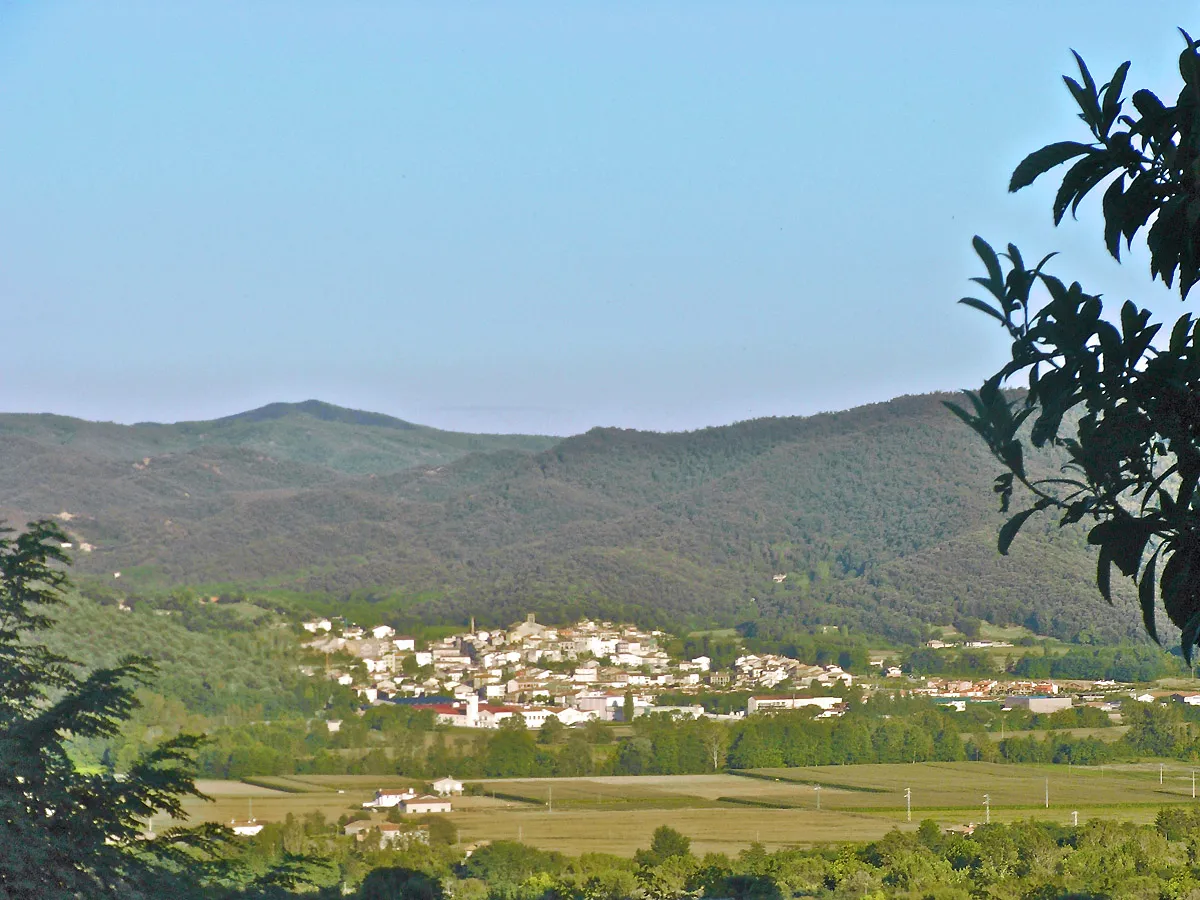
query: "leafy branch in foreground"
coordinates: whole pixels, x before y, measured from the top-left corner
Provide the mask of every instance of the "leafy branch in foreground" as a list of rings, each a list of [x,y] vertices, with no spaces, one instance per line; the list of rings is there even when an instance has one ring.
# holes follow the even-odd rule
[[[138,704],[135,693],[154,673],[154,665],[145,657],[131,656],[81,677],[70,659],[36,643],[37,635],[52,626],[51,612],[63,603],[66,557],[60,548],[67,537],[53,522],[37,522],[15,537],[12,529],[0,529],[0,897],[206,897],[205,887],[236,884],[237,861],[225,857],[233,835],[223,827],[173,828],[154,840],[144,840],[145,820],[156,815],[184,818],[183,799],[203,796],[194,784],[195,754],[203,739],[185,733],[149,749],[122,775],[78,771],[68,752],[71,739],[115,737]],[[304,882],[305,860],[288,859],[286,868],[248,886],[265,890]]]
[[[970,406],[947,405],[985,440],[1005,471],[994,482],[1003,510],[1008,512],[1018,483],[1031,503],[1011,517],[1000,530],[998,548],[1006,554],[1020,528],[1035,512],[1056,511],[1061,525],[1093,521],[1088,540],[1099,548],[1097,585],[1111,603],[1111,566],[1136,582],[1146,630],[1158,641],[1155,617],[1160,599],[1169,619],[1180,628],[1186,658],[1200,641],[1200,323],[1188,313],[1176,320],[1165,343],[1149,311],[1127,300],[1110,322],[1100,295],[1087,293],[1077,281],[1069,285],[1044,271],[1053,253],[1029,268],[1013,244],[1001,255],[978,236],[973,243],[987,274],[973,279],[990,296],[985,300],[969,297],[960,302],[997,320],[1012,338],[1011,359],[976,392],[965,392]],[[1135,91],[1131,101],[1141,118],[1121,114],[1126,103],[1120,96],[1130,64],[1123,62],[1109,82],[1099,88],[1077,53],[1081,80],[1065,79],[1095,142],[1059,142],[1032,153],[1014,171],[1009,190],[1020,190],[1053,167],[1081,156],[1066,172],[1053,205],[1056,224],[1090,192],[1115,174],[1104,193],[1105,241],[1110,253],[1119,260],[1121,237],[1129,247],[1138,231],[1154,218],[1146,238],[1151,257],[1151,276],[1171,286],[1175,276],[1183,299],[1200,276],[1200,47],[1184,32],[1187,45],[1178,64],[1184,83],[1175,106],[1167,107],[1150,91]],[[1028,450],[1064,458],[1056,475],[1035,474]],[[1016,399],[1002,389],[1019,376],[1027,381],[1028,391]]]

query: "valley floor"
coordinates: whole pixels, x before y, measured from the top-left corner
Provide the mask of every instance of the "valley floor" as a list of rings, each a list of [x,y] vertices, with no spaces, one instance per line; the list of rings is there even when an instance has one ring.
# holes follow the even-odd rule
[[[1082,767],[973,763],[933,763],[816,767],[757,771],[744,775],[626,776],[544,779],[500,779],[476,781],[483,794],[454,798],[453,818],[463,843],[505,839],[568,853],[602,852],[628,855],[648,845],[654,829],[666,823],[691,837],[693,852],[737,853],[757,840],[770,849],[833,842],[875,840],[895,827],[914,828],[927,817],[948,828],[985,821],[984,794],[989,795],[992,822],[1038,819],[1070,824],[1075,811],[1080,823],[1099,818],[1151,823],[1162,806],[1199,803],[1192,795],[1192,769],[1175,761],[1145,763]],[[290,813],[300,817],[319,809],[329,819],[363,817],[362,805],[379,789],[410,785],[410,779],[369,776],[296,776],[252,780],[257,783],[204,781],[199,785],[215,802],[190,801],[186,807],[192,822],[244,819],[250,811],[261,821],[280,821]],[[906,820],[905,788],[912,789],[912,822]]]

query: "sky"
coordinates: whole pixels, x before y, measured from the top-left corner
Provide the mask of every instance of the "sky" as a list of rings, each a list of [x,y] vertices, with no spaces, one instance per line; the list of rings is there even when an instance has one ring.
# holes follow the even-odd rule
[[[1116,265],[1103,250],[1096,200],[1057,230],[1050,221],[1054,179],[1010,196],[1007,176],[1025,154],[1053,140],[1086,138],[1061,79],[1078,49],[1103,83],[1122,60],[1134,61],[1128,84],[1175,97],[1180,26],[1200,31],[1195,4],[1157,0],[1151,17],[1118,2],[697,2],[515,3],[293,2],[0,2],[0,411],[57,413],[118,422],[200,420],[280,401],[315,398],[453,430],[571,434],[599,425],[677,431],[768,415],[806,415],[914,393],[974,387],[1005,360],[1005,341],[983,316],[955,304],[979,270],[970,237],[1017,243],[1028,257],[1061,250],[1053,272],[1117,300],[1132,298],[1166,316],[1181,313],[1179,301],[1149,281],[1144,253]]]

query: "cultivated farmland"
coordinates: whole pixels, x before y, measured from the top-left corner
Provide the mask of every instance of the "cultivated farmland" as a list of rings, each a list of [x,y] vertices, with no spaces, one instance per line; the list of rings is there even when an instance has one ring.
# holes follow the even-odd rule
[[[894,827],[914,827],[928,817],[947,827],[985,820],[984,794],[988,795],[992,822],[1037,818],[1068,823],[1076,810],[1080,821],[1098,817],[1150,822],[1162,805],[1192,804],[1192,769],[1175,762],[1162,764],[1152,763],[1098,767],[1035,766],[976,763],[922,763],[916,764],[810,767],[710,775],[487,780],[474,782],[476,795],[455,799],[454,819],[464,842],[510,839],[571,853],[608,852],[628,855],[647,844],[655,827],[668,823],[691,837],[696,851],[736,852],[757,840],[769,848],[878,838]],[[419,785],[411,778],[366,776],[292,776],[276,779],[255,779],[254,787],[240,782],[205,782],[204,787],[216,802],[187,804],[192,821],[244,818],[252,801],[255,816],[267,822],[320,810],[328,818],[362,814],[362,805],[377,789]],[[912,819],[907,821],[905,788],[911,789]]]

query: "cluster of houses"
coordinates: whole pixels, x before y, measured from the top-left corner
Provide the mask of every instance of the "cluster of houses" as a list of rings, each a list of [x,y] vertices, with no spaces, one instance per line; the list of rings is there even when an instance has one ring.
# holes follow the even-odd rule
[[[980,679],[976,680],[933,677],[926,677],[923,686],[912,689],[913,693],[926,695],[936,699],[997,699],[1012,695],[1047,695],[1054,696],[1060,694],[1060,684],[1050,681],[1043,682],[1031,681],[1001,681],[993,679]]]
[[[949,649],[953,648],[976,649],[1009,648],[1014,646],[1011,642],[980,639],[957,642],[938,639],[926,640],[926,646],[932,649]]]
[[[340,651],[355,658],[356,665],[329,669],[328,677],[353,688],[366,703],[390,701],[432,711],[440,723],[469,728],[497,729],[504,721],[520,714],[527,728],[539,728],[552,717],[568,727],[590,720],[612,721],[646,713],[667,712],[688,716],[704,714],[700,706],[656,707],[654,695],[665,690],[690,691],[706,686],[736,690],[786,686],[807,691],[851,685],[854,677],[838,666],[811,666],[787,657],[766,654],[740,656],[730,671],[712,673],[710,657],[674,660],[661,646],[664,633],[585,619],[568,628],[543,625],[533,615],[505,630],[469,630],[418,648],[415,639],[397,635],[390,626],[363,627],[319,618],[302,624],[314,637],[306,646],[331,655]],[[340,724],[329,722],[332,731]]]
[[[302,624],[315,637],[306,646],[328,654],[344,651],[357,659],[356,666],[329,670],[329,677],[355,689],[368,704],[390,700],[432,710],[443,723],[473,728],[497,728],[504,720],[520,713],[527,727],[538,728],[551,716],[568,726],[592,719],[610,720],[623,718],[628,694],[638,715],[652,709],[654,692],[700,686],[711,665],[707,657],[675,661],[659,646],[664,633],[643,631],[633,626],[584,620],[570,627],[546,626],[532,616],[505,630],[477,630],[451,635],[418,650],[415,639],[397,635],[388,625],[366,629],[319,618]]]
[[[785,682],[802,689],[816,688],[849,687],[853,684],[854,676],[837,665],[809,665],[790,657],[768,654],[758,655],[744,655],[736,659],[732,670],[727,677],[714,677],[713,682],[734,689],[750,689],[758,687],[773,688]]]

